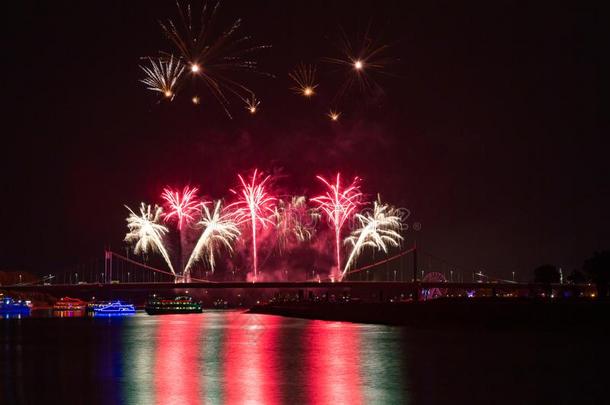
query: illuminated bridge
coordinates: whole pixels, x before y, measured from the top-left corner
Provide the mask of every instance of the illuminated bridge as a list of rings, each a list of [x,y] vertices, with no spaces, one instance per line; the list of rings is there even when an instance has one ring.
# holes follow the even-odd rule
[[[415,247],[378,262],[350,271],[343,281],[337,282],[322,278],[316,274],[303,274],[303,281],[266,281],[250,282],[235,280],[211,281],[192,277],[190,282],[176,282],[176,276],[169,272],[161,270],[111,251],[105,251],[103,264],[99,260],[83,266],[56,274],[49,274],[36,282],[24,283],[17,283],[0,287],[17,292],[35,291],[58,295],[81,294],[101,296],[132,292],[146,293],[181,292],[201,290],[304,290],[331,291],[335,293],[357,293],[361,296],[377,295],[377,297],[404,296],[421,298],[422,294],[434,298],[440,296],[471,295],[476,291],[478,295],[494,296],[499,295],[532,295],[540,291],[542,286],[538,284],[518,283],[511,280],[503,280],[493,279],[479,272],[469,272],[472,278],[468,281],[464,281],[465,272],[456,267],[450,267],[445,263],[432,265],[431,255],[424,255],[429,262],[418,268],[418,253]],[[577,286],[559,284],[550,286],[554,290],[571,290],[581,289],[587,286]],[[228,276],[236,279],[235,273]]]

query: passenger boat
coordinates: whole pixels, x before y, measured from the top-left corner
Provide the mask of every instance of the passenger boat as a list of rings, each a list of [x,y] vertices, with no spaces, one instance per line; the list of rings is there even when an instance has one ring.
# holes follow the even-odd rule
[[[29,315],[31,309],[32,303],[28,300],[16,300],[10,297],[5,297],[0,294],[0,315]]]
[[[113,316],[132,315],[136,313],[135,307],[131,304],[125,304],[118,301],[103,303],[97,303],[92,309],[94,316]]]
[[[146,303],[145,310],[149,315],[170,314],[203,313],[201,302],[195,301],[191,296],[178,296],[174,298],[151,297]]]
[[[63,297],[54,304],[53,309],[55,311],[81,311],[85,309],[87,305],[86,302],[76,298],[67,297]]]

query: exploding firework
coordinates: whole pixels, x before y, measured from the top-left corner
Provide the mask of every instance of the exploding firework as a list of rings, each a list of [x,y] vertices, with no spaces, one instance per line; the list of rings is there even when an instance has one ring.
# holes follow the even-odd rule
[[[293,196],[290,201],[287,201],[279,199],[274,210],[274,218],[280,250],[282,250],[291,242],[295,242],[299,243],[311,240],[315,230],[315,223],[319,216],[316,210],[310,209],[307,205],[307,201],[305,196]]]
[[[246,99],[244,99],[245,104],[245,108],[251,113],[249,114],[255,114],[260,103],[260,100],[257,99],[253,93],[250,98]]]
[[[154,251],[159,251],[173,274],[175,273],[168,254],[164,246],[162,239],[168,229],[159,223],[162,215],[162,208],[156,205],[153,208],[149,205],[142,203],[140,207],[140,216],[133,212],[129,207],[125,205],[130,213],[126,220],[129,231],[126,235],[124,240],[129,243],[135,243],[134,250],[135,254],[146,253]]]
[[[140,80],[150,90],[161,93],[166,98],[173,99],[175,95],[175,88],[178,81],[184,70],[183,64],[178,60],[174,60],[173,56],[168,60],[148,58],[151,66],[139,66],[145,74],[145,78]]]
[[[336,111],[336,110],[331,109],[327,114],[331,121],[338,121],[340,117],[341,113]]]
[[[236,74],[241,71],[257,72],[257,63],[251,56],[257,51],[269,46],[250,45],[250,36],[240,34],[241,19],[237,19],[228,28],[218,32],[213,29],[216,15],[219,8],[219,2],[208,3],[204,2],[201,8],[199,18],[193,18],[193,11],[191,5],[182,6],[177,1],[178,19],[159,23],[162,30],[175,47],[184,64],[188,65],[192,77],[202,80],[203,86],[217,101],[230,118],[228,94],[232,94],[243,98],[252,93]]]
[[[161,197],[165,201],[167,213],[164,214],[164,218],[166,222],[172,221],[176,221],[177,228],[181,231],[185,225],[194,220],[194,216],[199,210],[199,206],[200,202],[197,196],[198,188],[186,186],[181,192],[168,187],[164,188]]]
[[[358,184],[360,180],[356,177],[349,186],[345,187],[341,185],[340,173],[337,173],[336,180],[334,184],[319,176],[316,177],[327,187],[326,193],[311,199],[316,202],[334,230],[335,234],[336,262],[336,271],[341,272],[341,235],[342,229],[345,223],[354,213],[356,209],[361,203],[362,194]]]
[[[206,204],[202,204],[202,212],[201,219],[197,222],[196,226],[200,226],[203,230],[184,270],[185,274],[189,274],[191,266],[197,261],[205,258],[212,272],[214,272],[215,266],[215,252],[219,251],[223,246],[230,252],[233,252],[233,244],[240,234],[238,227],[231,215],[224,213],[222,209],[221,201],[217,201],[212,212]]]
[[[340,57],[336,57],[324,58],[325,61],[340,67],[344,74],[345,78],[336,95],[335,99],[341,98],[350,90],[355,87],[362,93],[367,94],[373,93],[375,89],[379,91],[382,89],[377,82],[376,77],[383,74],[388,75],[384,68],[394,60],[386,54],[390,46],[386,44],[380,44],[370,36],[370,29],[367,29],[362,36],[354,41],[350,40],[346,34],[342,32],[341,40],[339,46]]]
[[[180,242],[180,251],[179,260],[180,267],[183,271],[186,251],[186,231],[185,226],[194,221],[195,219],[194,215],[199,212],[200,201],[197,195],[198,188],[186,186],[182,191],[172,189],[168,187],[164,188],[161,197],[165,202],[166,212],[163,219],[167,222],[171,222],[175,221],[179,234]]]
[[[374,202],[373,213],[367,212],[363,214],[356,214],[355,219],[359,223],[360,227],[352,232],[350,236],[345,239],[345,244],[351,245],[352,249],[343,271],[342,276],[343,277],[352,264],[365,248],[370,247],[374,249],[383,251],[384,253],[388,253],[388,247],[398,247],[403,239],[399,232],[402,228],[401,218],[395,208],[386,204],[382,204],[379,198]]]
[[[234,213],[236,220],[239,224],[250,222],[252,237],[253,263],[254,277],[256,279],[258,273],[257,260],[257,229],[259,225],[265,227],[272,224],[270,217],[274,213],[273,204],[276,199],[267,190],[268,183],[270,180],[270,176],[263,177],[255,169],[249,183],[246,182],[242,176],[238,175],[241,185],[239,191],[230,190],[238,196],[238,200],[227,207],[235,210]]]
[[[290,88],[298,94],[309,98],[315,94],[315,90],[318,85],[315,78],[316,72],[316,67],[312,65],[308,65],[300,64],[295,70],[289,73],[289,77],[295,82],[295,86]]]

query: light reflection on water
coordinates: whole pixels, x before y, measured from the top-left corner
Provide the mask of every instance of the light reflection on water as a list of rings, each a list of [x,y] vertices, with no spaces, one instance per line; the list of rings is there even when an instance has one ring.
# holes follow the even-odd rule
[[[389,359],[395,359],[394,355],[382,351],[400,352],[400,328],[346,323],[303,320],[230,311],[212,311],[202,314],[149,316],[141,313],[128,318],[78,319],[34,317],[2,323],[0,367],[0,403],[40,402],[52,395],[55,400],[67,403],[156,404],[223,404],[262,403],[266,404],[295,403],[369,403],[377,397],[396,403],[405,402],[404,365],[400,361],[381,367]],[[389,376],[398,380],[394,385],[386,385]],[[28,389],[35,382],[37,390]]]
[[[356,404],[379,403],[470,403],[577,402],[606,395],[605,374],[607,335],[546,331],[493,331],[462,329],[438,329],[422,330],[383,326],[295,319],[228,311],[210,311],[203,314],[151,316],[142,313],[126,318],[30,318],[0,320],[0,404],[44,403],[89,404],[276,404],[335,403]]]

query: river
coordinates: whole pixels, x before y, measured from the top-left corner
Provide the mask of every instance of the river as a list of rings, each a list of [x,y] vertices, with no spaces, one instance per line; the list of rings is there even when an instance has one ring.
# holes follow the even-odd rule
[[[605,395],[604,363],[607,337],[596,334],[544,332],[435,329],[420,330],[400,327],[306,320],[244,313],[237,311],[210,311],[203,314],[152,316],[141,313],[131,317],[102,319],[38,317],[0,320],[0,403],[5,404],[201,404],[306,404],[495,403],[562,403],[595,401]]]

